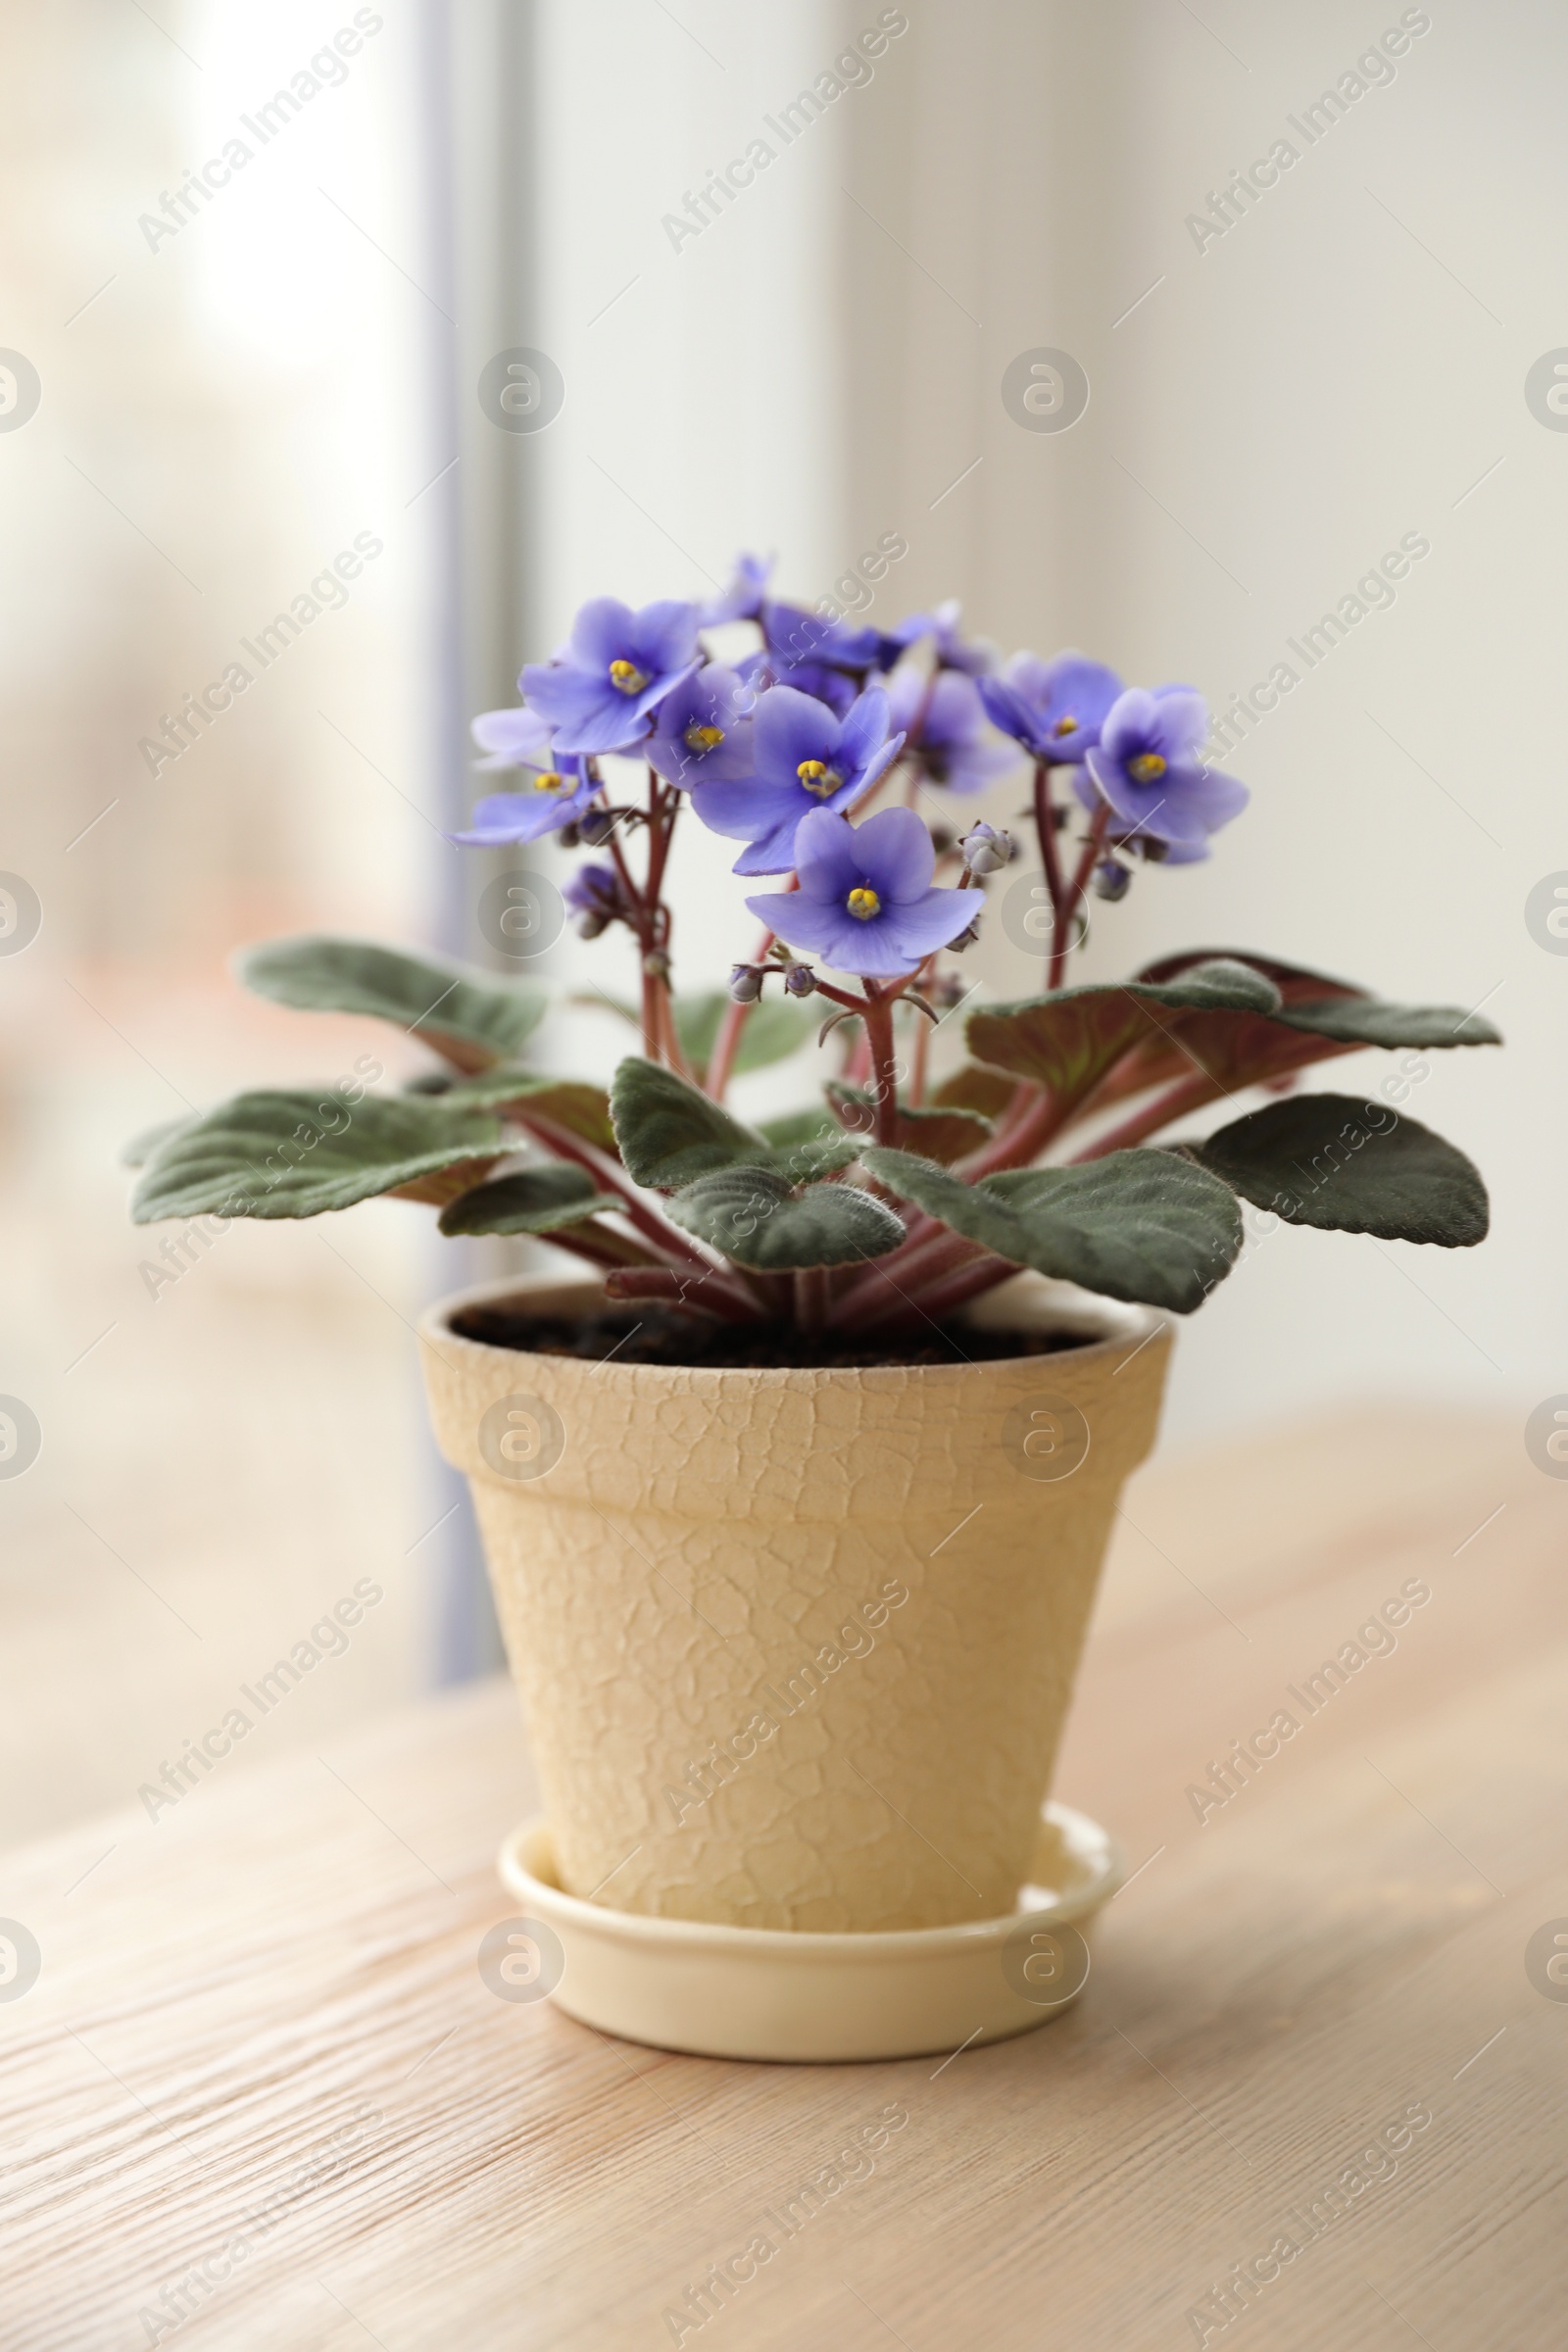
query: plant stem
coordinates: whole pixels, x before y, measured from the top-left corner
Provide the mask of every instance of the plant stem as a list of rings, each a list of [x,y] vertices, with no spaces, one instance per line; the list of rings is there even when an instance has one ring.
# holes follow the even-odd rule
[[[1048,761],[1036,761],[1033,791],[1035,823],[1044,872],[1053,909],[1053,950],[1060,933],[1062,919],[1062,882]]]
[[[865,1027],[871,1054],[876,1142],[891,1146],[897,1144],[899,1116],[893,1033],[892,999],[884,995],[876,980],[863,980]]]
[[[868,1284],[864,1295],[842,1302],[830,1320],[835,1327],[864,1330],[904,1317],[906,1312],[928,1313],[931,1297],[942,1295],[954,1275],[991,1252],[945,1231],[941,1250],[933,1250],[921,1264],[901,1274],[892,1272],[896,1259],[878,1261],[878,1273],[886,1269],[885,1280]]]
[[[970,1299],[1003,1283],[1022,1269],[1013,1263],[985,1252],[953,1274],[948,1281],[925,1293],[918,1300],[922,1312],[934,1320],[951,1313]]]
[[[1222,1086],[1199,1071],[1179,1080],[1075,1156],[1071,1164],[1083,1164],[1139,1144],[1187,1111],[1204,1105],[1225,1091]]]
[[[1048,987],[1053,990],[1060,986],[1074,943],[1070,935],[1070,926],[1079,906],[1083,902],[1091,873],[1102,849],[1111,813],[1108,806],[1102,804],[1093,817],[1071,881],[1066,885],[1063,904],[1054,928]]]
[[[519,1122],[556,1155],[584,1169],[602,1189],[619,1196],[620,1212],[650,1241],[665,1261],[713,1272],[712,1261],[702,1254],[679,1229],[656,1211],[641,1199],[620,1165],[596,1147],[545,1117],[521,1113]]]
[[[973,1182],[992,1172],[1027,1165],[1072,1115],[1073,1103],[1059,1109],[1049,1089],[1041,1088],[1019,1116],[993,1136],[972,1160],[965,1161],[959,1171],[966,1181]]]
[[[658,984],[662,1031],[666,1054],[672,1071],[695,1087],[695,1078],[680,1044],[672,996],[665,980],[660,977]]]
[[[620,1269],[607,1277],[606,1295],[614,1300],[657,1299],[693,1312],[706,1312],[731,1322],[741,1323],[761,1320],[756,1306],[727,1292],[718,1284],[707,1298],[699,1299],[696,1295],[704,1288],[704,1277],[696,1280],[668,1269]]]
[[[602,1246],[594,1236],[594,1227],[586,1222],[578,1228],[565,1228],[532,1237],[583,1259],[602,1271],[615,1269],[626,1270],[633,1266],[652,1265],[656,1262],[636,1245],[617,1235],[611,1237]]]
[[[745,1022],[752,1008],[752,1004],[732,1001],[722,1016],[706,1075],[706,1091],[714,1102],[722,1102],[730,1080]],[[775,935],[764,929],[752,962],[760,964],[766,962]]]
[[[827,1270],[822,1267],[804,1267],[796,1270],[794,1277],[794,1322],[801,1332],[815,1333],[822,1329],[827,1319],[828,1295]]]

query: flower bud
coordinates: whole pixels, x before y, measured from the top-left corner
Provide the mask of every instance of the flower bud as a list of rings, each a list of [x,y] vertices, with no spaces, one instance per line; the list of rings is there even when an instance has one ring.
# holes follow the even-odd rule
[[[1125,896],[1133,878],[1131,870],[1114,859],[1105,859],[1095,867],[1093,885],[1097,897],[1104,901],[1116,902]]]
[[[578,936],[586,940],[597,939],[619,915],[619,884],[613,869],[608,866],[585,865],[567,884],[563,894],[565,903],[573,911]]]
[[[728,983],[728,994],[734,1003],[744,1004],[755,1003],[762,995],[763,967],[746,964],[736,964],[732,968]]]
[[[999,871],[1008,863],[1014,853],[1014,846],[1010,836],[1004,831],[995,829],[986,822],[978,822],[959,844],[965,865],[972,874],[983,876]]]
[[[576,830],[582,843],[591,848],[599,848],[612,837],[617,820],[615,812],[608,809],[590,809],[578,822]]]
[[[784,982],[786,993],[793,997],[805,997],[816,991],[818,985],[813,969],[805,963],[795,962],[786,966]]]
[[[970,924],[966,930],[949,944],[948,952],[956,954],[963,953],[966,949],[978,941],[978,921]]]

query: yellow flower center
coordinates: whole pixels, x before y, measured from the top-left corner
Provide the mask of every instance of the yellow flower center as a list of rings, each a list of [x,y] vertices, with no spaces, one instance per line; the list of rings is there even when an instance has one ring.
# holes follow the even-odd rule
[[[696,756],[714,750],[725,738],[723,729],[715,725],[705,725],[694,721],[685,731],[684,740],[687,748]]]
[[[1142,784],[1152,784],[1166,772],[1167,762],[1163,756],[1150,751],[1133,758],[1128,763],[1128,772],[1135,782]]]
[[[868,887],[858,887],[850,892],[846,903],[848,911],[858,919],[864,921],[876,916],[881,911],[881,901],[876,891]]]
[[[609,673],[611,681],[617,690],[629,696],[634,696],[642,691],[650,682],[650,673],[640,669],[630,661],[618,658],[611,663]]]
[[[568,789],[568,779],[559,771],[542,771],[536,775],[534,787],[536,791],[554,794]]]
[[[797,774],[805,789],[814,797],[826,799],[843,782],[840,774],[820,760],[807,760],[798,764]]]
[[[1052,731],[1056,738],[1064,737],[1078,730],[1079,722],[1069,713],[1058,720]]]

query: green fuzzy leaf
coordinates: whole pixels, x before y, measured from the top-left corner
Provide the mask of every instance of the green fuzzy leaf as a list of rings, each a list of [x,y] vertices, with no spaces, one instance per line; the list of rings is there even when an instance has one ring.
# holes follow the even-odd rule
[[[1272,983],[1288,1006],[1297,1002],[1316,1002],[1339,997],[1361,997],[1369,993],[1358,985],[1249,950],[1223,948],[1205,948],[1179,952],[1148,963],[1134,977],[1141,984],[1168,984],[1185,978],[1198,968],[1220,962],[1239,964]]]
[[[858,1140],[839,1134],[770,1152],[762,1163],[791,1184],[815,1183],[837,1174],[854,1163],[859,1157],[860,1146]]]
[[[1316,971],[1243,952],[1234,952],[1235,960],[1246,962],[1278,988],[1284,1003],[1272,1018],[1227,1011],[1192,1011],[1171,1016],[1167,1034],[1152,1032],[1128,1053],[1101,1092],[1102,1104],[1201,1071],[1212,1080],[1212,1095],[1231,1094],[1266,1078],[1371,1046],[1446,1049],[1502,1042],[1494,1026],[1478,1014],[1466,1015],[1456,1008],[1400,1005],[1374,997],[1361,988]],[[1139,975],[1139,983],[1175,981],[1219,952],[1208,950],[1159,959]]]
[[[834,1141],[840,1132],[837,1123],[820,1105],[784,1114],[758,1122],[758,1129],[774,1151],[809,1143]]]
[[[184,1114],[179,1117],[155,1123],[137,1132],[121,1150],[121,1164],[132,1168],[140,1168],[175,1135],[192,1123],[201,1114]]]
[[[792,1183],[816,1182],[851,1165],[858,1154],[858,1142],[845,1136],[837,1121],[822,1109],[793,1113],[759,1123],[759,1131],[769,1147],[759,1162],[769,1167]]]
[[[1281,1006],[1280,991],[1259,972],[1224,958],[1193,966],[1180,980],[1167,984],[1137,982],[1110,987],[1087,986],[976,1011],[965,1024],[968,1049],[979,1061],[1048,1086],[1060,1104],[1081,1100],[1133,1045],[1173,1028],[1172,1015],[1193,1009],[1271,1014]]]
[[[475,1072],[516,1055],[546,1009],[546,993],[536,986],[498,981],[483,973],[359,940],[329,935],[308,935],[263,945],[243,953],[236,961],[236,976],[256,994],[294,1007],[375,1015],[418,1036],[462,1070]]]
[[[1467,1013],[1455,1006],[1412,1006],[1373,997],[1293,1004],[1276,1017],[1282,1025],[1351,1045],[1443,1049],[1503,1042],[1498,1030],[1477,1013]]]
[[[772,1168],[758,1165],[727,1168],[705,1175],[675,1194],[666,1205],[669,1217],[735,1262],[765,1271],[842,1264],[876,1257],[897,1247],[906,1234],[902,1219],[868,1193],[850,1185],[816,1183],[798,1193]]]
[[[584,1221],[599,1212],[612,1211],[624,1205],[612,1195],[599,1194],[588,1174],[566,1163],[554,1163],[518,1171],[472,1188],[445,1207],[438,1221],[443,1234],[540,1234]]]
[[[979,1148],[993,1132],[991,1120],[975,1111],[947,1106],[913,1107],[900,1102],[896,1111],[896,1147],[948,1166]],[[875,1131],[875,1107],[868,1090],[831,1081],[824,1091],[846,1129],[854,1136],[869,1143]]]
[[[816,1113],[811,1133],[797,1142],[775,1143],[764,1132],[748,1127],[675,1074],[638,1057],[623,1060],[615,1074],[611,1101],[615,1135],[626,1169],[640,1183],[669,1192],[714,1169],[736,1166],[766,1166],[788,1183],[814,1182],[853,1163],[859,1147],[840,1134],[825,1116]]]
[[[904,1152],[873,1147],[861,1153],[865,1166],[888,1187],[962,1236],[1006,1259],[1106,1296],[1186,1314],[1198,1306],[1229,1269],[1242,1244],[1242,1220],[1228,1189],[1203,1171],[1161,1152],[1123,1151],[1083,1165],[1007,1172],[970,1186],[932,1164]],[[1185,1168],[1173,1182],[1172,1166]]]
[[[604,1089],[591,1083],[555,1077],[535,1070],[500,1066],[471,1077],[462,1078],[444,1085],[437,1099],[456,1108],[511,1110],[517,1119],[544,1118],[608,1152],[615,1152],[615,1137],[611,1118],[609,1098]]]
[[[152,1157],[133,1196],[131,1214],[136,1223],[212,1213],[266,1218],[301,1218],[347,1207],[364,1199],[440,1181],[446,1171],[471,1167],[470,1185],[491,1165],[504,1148],[496,1118],[422,1099],[365,1097],[353,1102],[327,1089],[317,1091],[258,1091],[242,1094],[180,1127]]]
[[[640,1057],[628,1057],[619,1064],[612,1082],[610,1107],[623,1164],[637,1183],[669,1191],[716,1168],[764,1161],[769,1155],[765,1139],[669,1070]]]
[[[1268,1105],[1182,1152],[1254,1204],[1274,1211],[1287,1222],[1444,1247],[1469,1247],[1481,1242],[1489,1228],[1489,1203],[1484,1182],[1470,1158],[1425,1126],[1383,1105],[1332,1094],[1308,1094]]]

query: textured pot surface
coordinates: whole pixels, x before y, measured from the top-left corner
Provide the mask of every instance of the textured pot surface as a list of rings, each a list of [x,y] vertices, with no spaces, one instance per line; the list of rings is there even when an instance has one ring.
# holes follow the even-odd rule
[[[1170,1342],[1157,1317],[1021,1276],[974,1316],[975,1361],[961,1365],[758,1371],[600,1363],[496,1348],[458,1336],[450,1318],[465,1305],[513,1301],[544,1314],[586,1314],[601,1302],[597,1285],[511,1280],[441,1302],[420,1325],[421,1350],[441,1450],[469,1477],[564,1888],[621,1910],[751,1927],[835,1933],[926,1928],[1008,1913],[1028,1870],[1118,1493],[1152,1445]],[[1088,1343],[1043,1356],[985,1358],[985,1324],[1075,1329]]]

